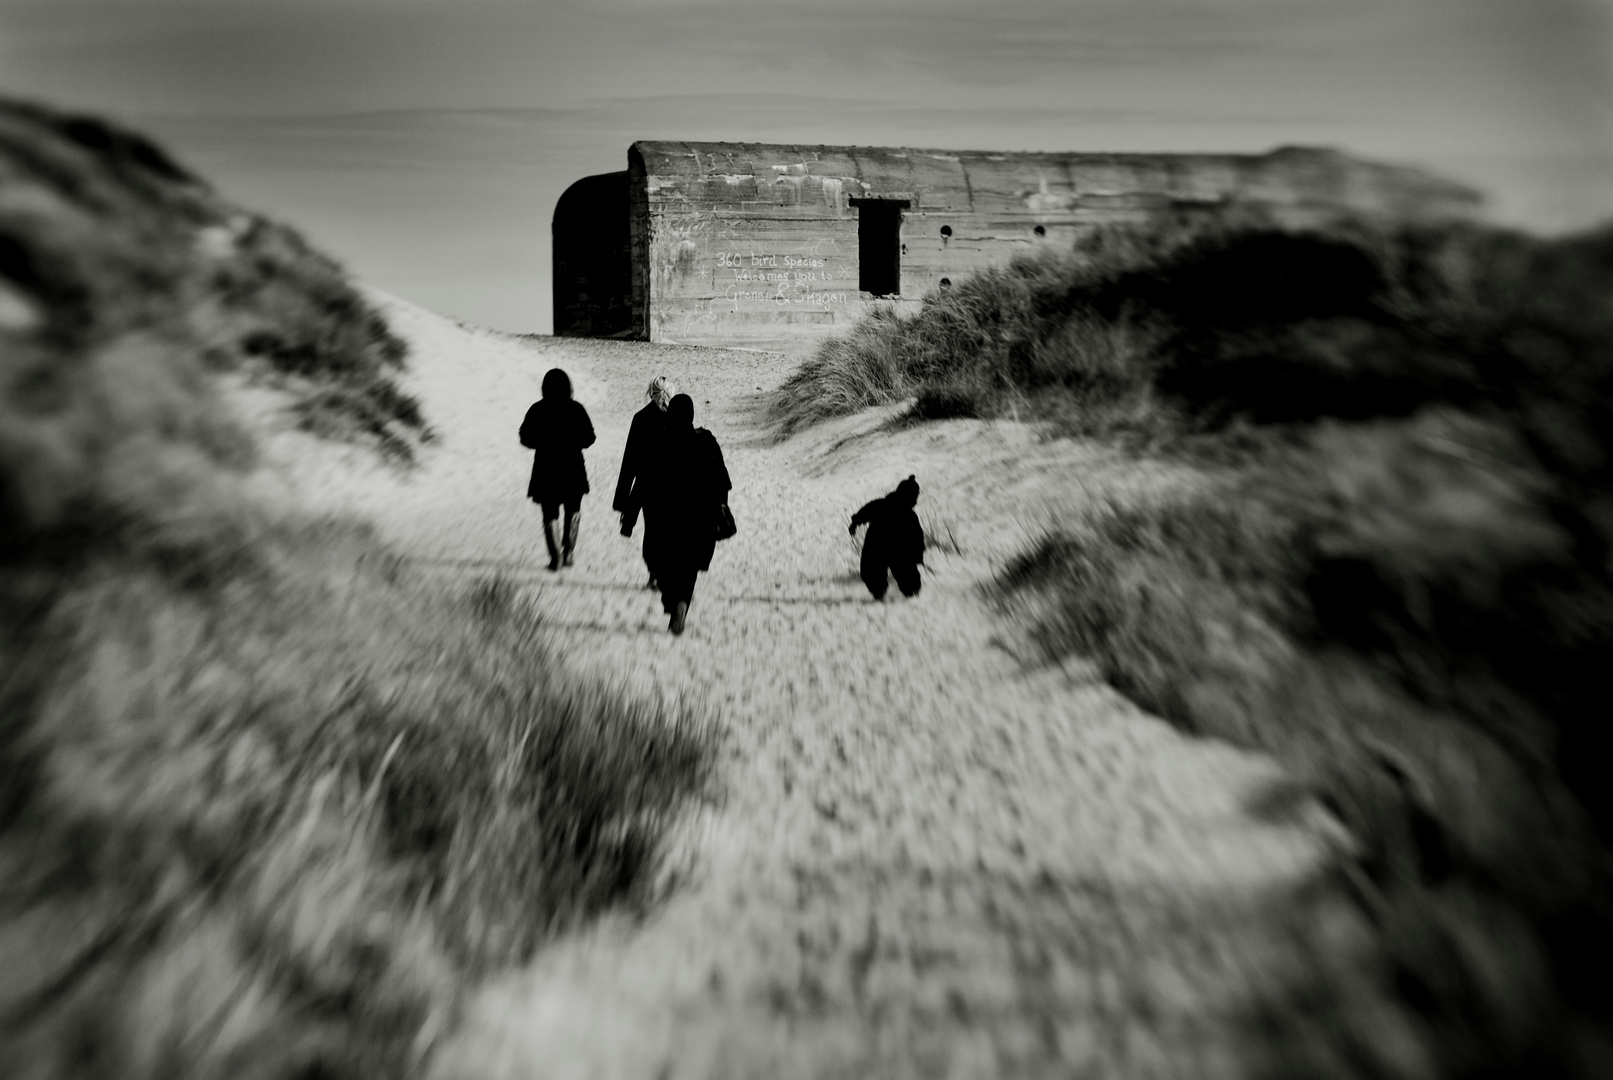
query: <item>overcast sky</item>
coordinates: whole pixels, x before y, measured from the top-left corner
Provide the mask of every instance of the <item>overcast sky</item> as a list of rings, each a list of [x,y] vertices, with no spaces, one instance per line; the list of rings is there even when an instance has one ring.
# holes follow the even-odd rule
[[[450,315],[510,330],[550,330],[549,222],[556,199],[574,178],[622,169],[634,138],[732,139],[985,149],[1261,151],[1283,143],[1330,144],[1373,158],[1422,163],[1487,190],[1497,219],[1549,231],[1613,219],[1613,0],[745,0],[0,0],[0,92],[108,114],[148,130],[238,201],[288,220],[375,284]]]

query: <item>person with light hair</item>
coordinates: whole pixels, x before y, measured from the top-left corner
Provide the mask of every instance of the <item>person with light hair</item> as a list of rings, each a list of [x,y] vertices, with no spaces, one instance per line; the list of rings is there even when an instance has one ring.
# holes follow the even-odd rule
[[[621,536],[631,537],[644,502],[644,478],[665,428],[665,415],[668,404],[677,391],[665,375],[658,375],[651,379],[646,390],[647,404],[633,416],[623,454],[621,468],[612,508],[621,515]],[[655,538],[647,528],[642,552],[649,576],[646,588],[657,588],[657,577],[653,546]]]
[[[663,432],[646,469],[643,502],[647,537],[655,556],[654,570],[671,634],[682,635],[698,574],[710,569],[717,541],[733,535],[732,515],[726,511],[731,482],[720,447],[710,430],[693,427],[694,407],[689,395],[678,393],[669,400]]]

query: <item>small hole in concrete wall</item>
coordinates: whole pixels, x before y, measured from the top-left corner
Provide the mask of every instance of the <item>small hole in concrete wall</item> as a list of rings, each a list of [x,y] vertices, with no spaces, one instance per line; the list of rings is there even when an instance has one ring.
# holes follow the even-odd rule
[[[1045,227],[1041,225],[1038,225],[1034,227],[1033,233],[1038,237],[1043,237],[1046,233]]]
[[[901,253],[905,255],[907,252],[907,247],[905,244],[901,246]]]
[[[951,282],[950,278],[944,277],[940,279],[939,286],[943,289],[947,289],[951,287]]]
[[[954,234],[950,225],[943,225],[940,230],[940,235],[945,238],[949,238]]]

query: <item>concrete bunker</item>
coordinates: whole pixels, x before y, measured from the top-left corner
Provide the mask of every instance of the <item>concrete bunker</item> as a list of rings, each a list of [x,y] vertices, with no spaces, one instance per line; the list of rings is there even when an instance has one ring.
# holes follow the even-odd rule
[[[1050,246],[1067,246],[1104,223],[1170,220],[1256,207],[1286,225],[1321,224],[1347,214],[1396,218],[1465,217],[1477,212],[1480,200],[1474,191],[1417,169],[1362,161],[1330,149],[1284,148],[1260,155],[1200,154],[998,153],[862,147],[640,141],[629,147],[627,170],[579,179],[560,198],[553,218],[554,334],[800,352],[827,336],[845,331],[872,304],[909,306],[971,272]]]

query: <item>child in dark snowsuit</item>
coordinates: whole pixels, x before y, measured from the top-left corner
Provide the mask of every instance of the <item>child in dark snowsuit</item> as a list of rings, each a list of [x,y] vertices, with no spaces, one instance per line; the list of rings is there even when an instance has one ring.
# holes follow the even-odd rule
[[[890,494],[865,504],[851,519],[850,532],[854,536],[858,526],[867,523],[868,529],[862,551],[860,570],[862,579],[876,601],[884,598],[888,588],[887,570],[894,577],[903,596],[915,597],[922,587],[919,566],[923,559],[925,548],[923,533],[914,509],[920,489],[914,476],[910,475]]]

